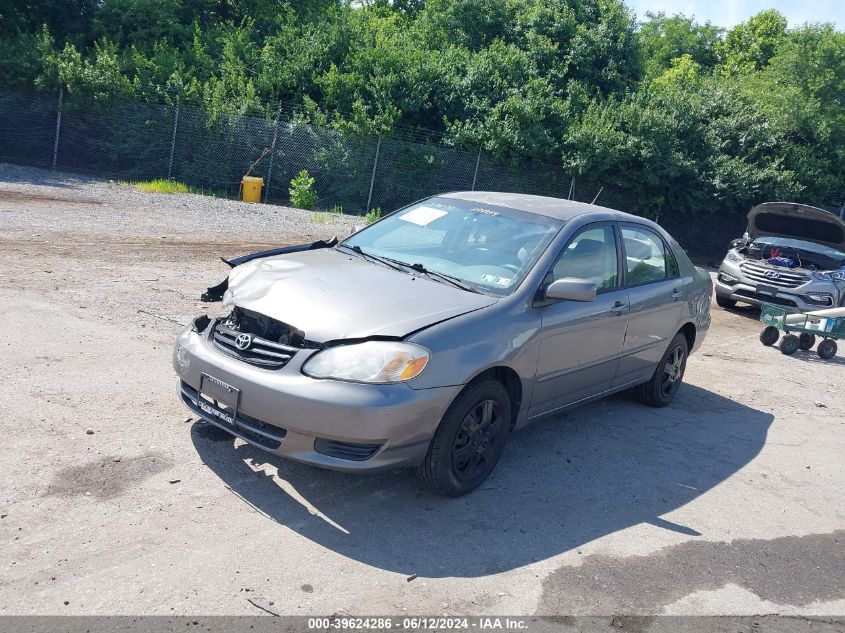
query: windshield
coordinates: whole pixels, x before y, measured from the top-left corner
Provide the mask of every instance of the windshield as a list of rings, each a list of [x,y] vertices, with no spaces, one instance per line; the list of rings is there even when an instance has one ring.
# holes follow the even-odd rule
[[[522,280],[565,223],[561,220],[502,207],[449,198],[431,198],[398,211],[345,240],[341,246],[358,247],[365,253],[387,258],[410,265],[418,264],[430,271],[453,277],[480,291],[500,295],[509,294]]]
[[[845,253],[842,252],[832,247],[811,242],[791,238],[763,236],[755,239],[754,243],[761,246],[767,245],[804,250],[810,252],[823,255],[845,263]]]

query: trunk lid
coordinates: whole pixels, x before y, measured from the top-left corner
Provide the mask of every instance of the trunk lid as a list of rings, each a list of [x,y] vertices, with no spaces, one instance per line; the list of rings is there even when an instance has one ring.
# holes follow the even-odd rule
[[[319,249],[254,260],[233,268],[229,277],[229,290],[223,301],[268,316],[303,331],[308,340],[320,342],[342,339],[357,339],[375,336],[400,337],[425,327],[496,303],[496,297],[468,292],[449,285],[388,268],[333,249]]]
[[[778,202],[767,202],[755,206],[748,214],[748,236],[753,239],[765,236],[791,238],[828,246],[845,252],[845,222],[831,213],[815,207],[796,203]]]

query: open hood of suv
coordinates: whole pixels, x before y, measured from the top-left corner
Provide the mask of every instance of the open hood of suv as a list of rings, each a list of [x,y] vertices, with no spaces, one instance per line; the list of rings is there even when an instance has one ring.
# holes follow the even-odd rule
[[[755,206],[747,215],[749,237],[753,239],[765,236],[791,238],[833,247],[845,253],[845,223],[833,214],[818,208],[797,203],[779,202],[767,202]]]
[[[317,342],[378,336],[399,338],[425,327],[496,303],[497,299],[488,295],[471,293],[449,285],[399,271],[329,248],[323,248],[252,260],[233,268],[229,276],[229,286],[224,301],[282,322],[303,331],[306,339]]]

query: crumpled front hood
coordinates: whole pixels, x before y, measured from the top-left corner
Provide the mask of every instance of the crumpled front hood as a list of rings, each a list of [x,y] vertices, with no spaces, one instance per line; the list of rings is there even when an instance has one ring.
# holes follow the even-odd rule
[[[223,299],[225,305],[235,305],[270,317],[303,331],[306,339],[317,342],[378,336],[402,337],[424,327],[494,304],[498,299],[487,295],[471,293],[424,277],[418,277],[330,249],[320,249],[254,260],[233,268],[229,276],[229,289]]]
[[[845,222],[829,212],[813,207],[796,203],[776,202],[768,202],[755,206],[748,214],[748,236],[753,239],[764,236],[791,238],[833,247],[845,253]]]

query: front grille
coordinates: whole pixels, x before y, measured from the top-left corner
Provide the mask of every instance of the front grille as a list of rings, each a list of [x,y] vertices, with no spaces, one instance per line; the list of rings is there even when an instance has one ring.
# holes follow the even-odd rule
[[[802,285],[808,281],[809,277],[801,273],[789,271],[788,269],[770,267],[760,264],[748,262],[744,262],[739,266],[745,276],[749,279],[762,284],[786,288],[794,288]],[[767,271],[770,274],[777,273],[777,277],[772,277],[766,276]]]
[[[324,438],[316,438],[314,446],[314,450],[321,454],[342,459],[354,461],[365,461],[374,455],[381,446],[378,444],[358,444],[331,440]]]
[[[287,343],[300,343],[304,340],[301,333],[279,322],[260,315],[236,308],[229,317],[213,324],[210,337],[216,348],[228,355],[250,364],[267,369],[279,369],[285,366],[289,361],[301,348]],[[249,342],[246,347],[238,345],[238,338],[242,335],[249,335]]]

